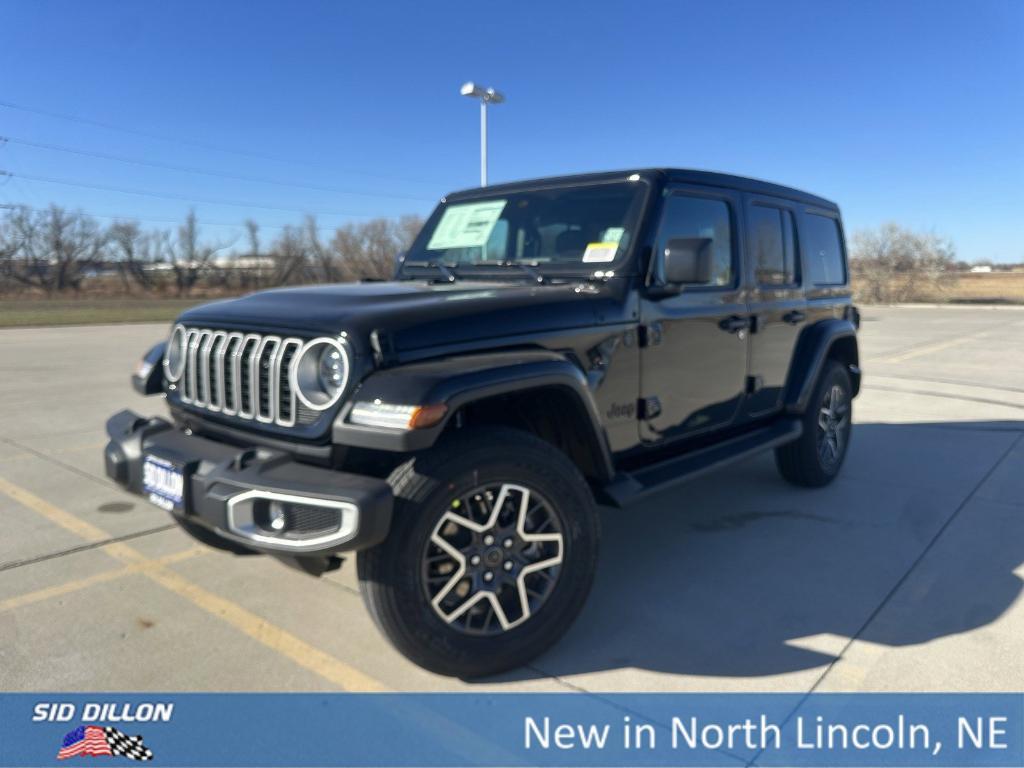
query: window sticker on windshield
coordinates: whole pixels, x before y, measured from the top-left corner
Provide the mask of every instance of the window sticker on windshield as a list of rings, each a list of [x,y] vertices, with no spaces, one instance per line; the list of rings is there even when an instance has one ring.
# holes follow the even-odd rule
[[[448,206],[445,210],[427,245],[427,250],[443,250],[451,248],[479,247],[486,244],[495,225],[507,202],[506,200],[495,200],[491,201]]]
[[[610,262],[614,260],[618,249],[618,242],[594,242],[588,244],[582,258],[582,263],[595,263]]]
[[[625,231],[624,227],[612,227],[606,229],[603,233],[601,239],[603,243],[620,243]]]

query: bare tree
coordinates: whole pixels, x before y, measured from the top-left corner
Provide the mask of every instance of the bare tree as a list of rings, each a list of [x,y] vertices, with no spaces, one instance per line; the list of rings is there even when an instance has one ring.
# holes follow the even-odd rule
[[[375,279],[385,279],[391,276],[394,270],[394,259],[400,248],[396,235],[394,223],[386,219],[374,219],[361,226],[364,248],[364,262],[365,266],[362,274],[354,276]]]
[[[69,214],[59,207],[51,205],[44,221],[43,232],[44,240],[51,255],[51,263],[54,267],[53,284],[54,289],[59,292],[71,288],[78,292],[81,285],[83,267],[98,266],[102,259],[102,254],[105,243],[105,236],[92,218],[81,213]]]
[[[362,234],[359,226],[354,224],[347,224],[337,229],[331,243],[331,247],[343,269],[344,279],[357,279],[365,275],[369,270],[366,263],[364,246],[362,240]]]
[[[20,284],[15,277],[16,267],[15,257],[19,252],[21,246],[13,225],[13,220],[17,206],[13,206],[7,209],[0,224],[0,288],[5,294],[12,291]]]
[[[155,289],[155,282],[151,273],[144,268],[153,258],[153,235],[142,231],[138,223],[133,221],[120,221],[110,225],[107,231],[108,251],[115,262],[126,293],[130,292],[133,282],[146,291]]]
[[[106,238],[93,219],[81,213],[70,213],[53,204],[46,211],[34,211],[24,206],[14,209],[6,222],[10,232],[5,238],[12,253],[9,272],[11,278],[25,286],[38,288],[50,293],[80,288],[86,266],[99,266]]]
[[[253,258],[258,258],[260,254],[260,250],[259,227],[258,223],[251,219],[246,219],[245,224],[250,254]]]
[[[248,257],[252,259],[253,269],[244,273],[252,278],[251,282],[243,276],[242,285],[260,288],[264,283],[264,268],[261,253],[261,243],[259,235],[259,225],[254,219],[246,219],[245,224],[249,250]]]
[[[175,276],[176,291],[179,296],[188,295],[202,277],[210,277],[214,271],[213,256],[228,246],[222,244],[212,245],[201,242],[198,221],[194,210],[190,210],[184,223],[179,227],[176,240],[168,245],[165,252]]]
[[[340,277],[336,262],[336,253],[320,240],[318,224],[315,217],[310,215],[305,218],[303,233],[308,255],[316,272],[316,279],[323,282],[336,282]]]
[[[287,226],[282,231],[281,235],[275,243],[272,252],[272,258],[274,262],[274,273],[273,282],[277,285],[284,285],[302,282],[305,278],[307,262],[307,252],[305,240],[302,231],[295,227]]]
[[[422,226],[422,220],[415,216],[405,216],[396,221],[380,218],[357,224],[351,223],[339,228],[336,232],[331,246],[338,256],[341,279],[386,279],[392,276],[396,257],[398,253],[407,249]]]
[[[414,214],[407,214],[399,217],[396,227],[396,237],[401,251],[407,251],[411,246],[416,237],[422,229],[424,224],[423,218]]]
[[[850,266],[855,287],[862,300],[874,302],[897,302],[944,297],[957,283],[955,249],[951,241],[933,233],[918,233],[890,221],[877,229],[858,232],[854,237]]]
[[[393,272],[396,254],[407,249],[423,224],[416,215],[351,223],[337,229],[328,243],[323,239],[316,219],[309,215],[300,225],[286,227],[269,248],[261,244],[259,223],[251,219],[244,222],[248,252],[238,251],[234,269],[221,268],[214,257],[230,245],[212,243],[203,238],[195,212],[191,210],[176,232],[143,229],[137,221],[118,221],[102,230],[92,218],[80,213],[69,213],[56,206],[40,212],[21,205],[0,212],[0,292],[19,290],[54,292],[80,289],[89,271],[113,267],[120,278],[122,292],[129,293],[137,287],[148,292],[171,290],[182,297],[199,288],[229,293],[264,285],[388,278]],[[110,286],[98,279],[95,287]]]

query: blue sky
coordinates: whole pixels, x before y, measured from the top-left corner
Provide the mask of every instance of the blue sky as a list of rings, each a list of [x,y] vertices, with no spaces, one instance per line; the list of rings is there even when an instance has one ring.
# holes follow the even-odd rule
[[[170,229],[193,202],[208,237],[233,242],[247,216],[262,222],[268,239],[310,210],[326,228],[356,217],[427,212],[442,193],[478,183],[478,115],[476,105],[458,95],[459,84],[470,79],[503,89],[509,101],[490,110],[491,182],[567,172],[661,165],[705,168],[745,174],[804,188],[839,202],[849,231],[891,220],[952,237],[961,258],[1024,262],[1024,3],[1015,0],[907,2],[512,2],[16,2],[0,0],[0,137],[0,169],[14,174],[0,183],[0,202],[44,206],[52,201],[99,215],[136,217]],[[198,169],[206,175],[109,160],[30,144]],[[163,198],[93,187],[127,189],[167,195]]]

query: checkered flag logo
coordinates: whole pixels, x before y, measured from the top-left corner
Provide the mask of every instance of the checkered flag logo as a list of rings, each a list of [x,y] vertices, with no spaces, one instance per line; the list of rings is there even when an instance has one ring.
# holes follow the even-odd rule
[[[115,728],[91,725],[80,726],[66,735],[57,756],[61,760],[84,756],[121,756],[133,760],[149,761],[153,759],[153,752],[145,746],[141,735],[129,736]]]
[[[149,761],[153,759],[153,752],[145,746],[141,735],[130,736],[112,727],[104,727],[105,736],[114,756],[123,756],[133,760]]]

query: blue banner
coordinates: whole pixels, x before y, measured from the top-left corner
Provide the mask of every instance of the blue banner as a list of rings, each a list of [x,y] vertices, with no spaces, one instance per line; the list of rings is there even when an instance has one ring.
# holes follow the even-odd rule
[[[0,694],[0,767],[94,765],[135,762],[168,766],[330,766],[403,767],[606,766],[905,766],[1024,766],[1024,694],[384,694],[95,694]]]

